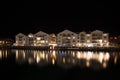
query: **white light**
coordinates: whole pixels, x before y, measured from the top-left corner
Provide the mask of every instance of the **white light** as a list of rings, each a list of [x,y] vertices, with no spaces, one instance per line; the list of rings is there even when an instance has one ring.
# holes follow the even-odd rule
[[[67,38],[70,39],[70,37]]]
[[[72,38],[75,39],[75,37]]]
[[[28,37],[33,37],[33,35],[31,34],[29,34]]]
[[[55,59],[52,59],[52,63],[54,66],[55,62]]]
[[[90,41],[91,40],[87,40],[88,44]]]
[[[77,58],[80,59],[80,52],[77,53]]]
[[[37,40],[40,40],[40,37],[37,37]]]
[[[103,59],[103,53],[101,52],[100,51],[99,58],[100,63],[102,63]]]
[[[90,36],[90,34],[87,34],[87,36]]]
[[[36,60],[38,64],[40,62],[40,58],[38,54]]]

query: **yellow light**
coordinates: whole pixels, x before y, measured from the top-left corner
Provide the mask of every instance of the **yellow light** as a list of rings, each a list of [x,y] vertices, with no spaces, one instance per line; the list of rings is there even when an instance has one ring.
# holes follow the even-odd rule
[[[77,53],[77,58],[80,59],[81,55],[80,56],[80,52]]]
[[[35,38],[38,40],[40,40],[40,37]]]
[[[29,64],[31,64],[33,61],[33,59],[31,58],[28,59]]]
[[[70,39],[70,37],[67,38]]]
[[[117,56],[115,56],[114,60],[114,64],[118,63],[117,62]]]
[[[16,50],[16,59],[18,59],[18,50]]]
[[[73,58],[75,56],[75,52],[73,52],[72,54]]]
[[[38,64],[40,62],[40,58],[38,54],[37,56],[36,61]]]
[[[87,34],[88,38],[90,35],[91,34]]]
[[[103,62],[103,68],[106,68],[107,67],[107,63],[105,62]]]
[[[91,40],[87,40],[88,44],[90,41]]]
[[[33,35],[31,34],[29,34],[28,37],[33,37]]]
[[[103,56],[104,56],[102,52],[99,54],[99,60],[101,64],[103,61]]]
[[[104,57],[105,62],[107,59],[108,61],[110,57],[109,53],[106,53]]]
[[[53,66],[55,63],[55,59],[53,57],[52,62]]]
[[[63,58],[63,63],[65,63],[65,58]]]
[[[2,53],[0,49],[0,58],[2,58]]]
[[[86,63],[87,68],[88,67],[90,66],[90,62],[88,60]]]

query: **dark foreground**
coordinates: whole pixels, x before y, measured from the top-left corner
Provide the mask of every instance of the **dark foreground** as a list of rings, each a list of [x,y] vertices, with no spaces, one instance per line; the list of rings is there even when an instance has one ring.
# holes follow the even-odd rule
[[[25,64],[19,65],[15,63],[11,60],[7,59],[9,60],[5,60],[1,62],[0,63],[0,68],[1,78],[0,80],[6,80],[4,79],[15,80],[24,80],[22,79],[31,80],[47,80],[45,79],[50,80],[64,80],[62,79],[66,80],[70,79],[75,80],[119,80],[120,78],[119,73],[120,75],[120,66],[119,64],[117,65],[112,66],[110,63],[109,68],[95,71],[95,70],[88,68],[83,68],[77,67],[77,66],[70,69],[66,69],[68,70],[59,67],[55,65],[50,65],[42,67],[30,65]]]
[[[71,51],[55,51],[57,52],[51,51],[52,52],[46,51],[32,51],[34,50],[28,51],[18,50],[14,51],[10,50],[0,50],[0,80],[119,80],[120,78],[120,54],[118,51],[117,53],[115,52],[108,53],[104,52],[89,52]],[[108,56],[109,55],[110,55],[110,59],[108,61],[108,66],[105,68],[100,67],[101,65],[100,63],[101,61],[102,60],[104,65],[104,59],[106,60]],[[85,66],[86,60],[89,60],[91,65],[90,66],[92,67],[89,67]],[[31,59],[34,61],[36,61],[36,59],[39,63],[34,62],[31,64],[27,62]],[[61,66],[56,63],[61,63],[61,65],[67,64],[67,68],[63,67],[59,67]],[[54,65],[50,62],[54,60],[53,59],[56,61]],[[97,70],[97,68],[91,68],[94,66],[99,66]],[[100,59],[100,62],[98,61],[97,62],[97,58],[101,58]],[[50,63],[48,63],[46,62],[46,60],[47,58]],[[70,63],[73,60],[75,60],[75,63]],[[75,65],[71,67],[70,66],[70,65],[68,64]],[[83,59],[82,60],[82,55],[85,58]],[[37,56],[35,58],[35,54],[39,56]],[[44,61],[45,63],[47,65],[44,65]],[[91,56],[92,54],[92,57],[88,57]],[[65,60],[66,62],[66,63],[64,62]],[[97,57],[96,59],[95,56]],[[70,62],[69,61],[70,59]],[[68,68],[69,67],[71,68]]]

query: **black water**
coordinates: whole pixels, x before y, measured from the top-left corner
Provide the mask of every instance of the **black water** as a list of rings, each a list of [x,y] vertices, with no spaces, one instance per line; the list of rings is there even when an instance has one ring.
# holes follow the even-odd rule
[[[120,78],[120,61],[119,56],[120,58],[120,53],[118,52],[96,52],[80,52],[80,53],[76,51],[58,51],[54,52],[46,51],[28,51],[10,50],[0,50],[0,80],[10,79],[11,80],[24,80],[22,79],[31,80],[64,80],[62,79],[66,80],[70,79],[75,80],[119,80]],[[109,55],[109,59],[107,60],[102,60],[102,62],[100,62],[93,56],[106,56],[105,54]],[[105,61],[107,65],[105,67],[101,65],[105,62],[103,61]],[[35,54],[39,54],[39,58],[35,56]],[[90,63],[89,64],[91,65],[86,64],[87,62],[88,59]],[[89,54],[92,54],[92,57],[87,57],[91,55]],[[77,58],[77,54],[81,54],[79,55],[78,56]],[[83,57],[79,57],[82,56],[84,55],[84,59]],[[87,55],[88,54],[90,55]],[[37,58],[39,59],[36,59]]]

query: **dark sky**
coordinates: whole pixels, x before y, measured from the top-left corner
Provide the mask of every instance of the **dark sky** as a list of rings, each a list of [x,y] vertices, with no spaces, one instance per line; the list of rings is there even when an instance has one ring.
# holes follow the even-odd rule
[[[47,33],[56,33],[60,32],[65,29],[68,29],[75,32],[85,31],[89,31],[96,30],[96,29],[103,30],[104,32],[108,32],[111,34],[119,35],[120,18],[120,14],[119,9],[120,11],[119,4],[116,2],[91,2],[93,1],[86,2],[88,1],[82,2],[74,2],[70,1],[62,2],[64,1],[58,2],[47,0],[49,1],[41,2],[29,2],[31,1],[25,2],[20,2],[8,1],[10,2],[5,1],[1,2],[0,5],[0,28],[0,37],[13,37],[20,32],[26,34],[31,33],[35,33],[41,30]]]

